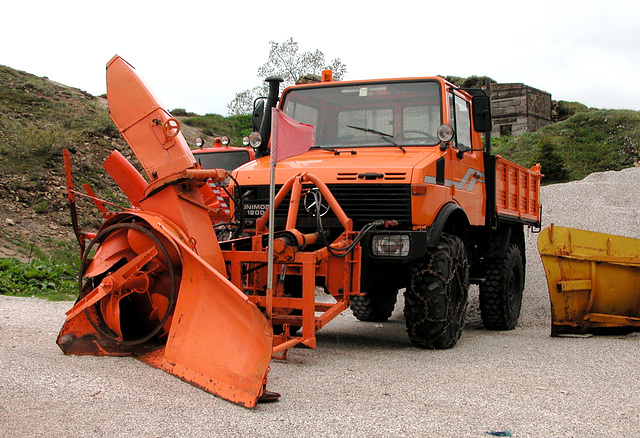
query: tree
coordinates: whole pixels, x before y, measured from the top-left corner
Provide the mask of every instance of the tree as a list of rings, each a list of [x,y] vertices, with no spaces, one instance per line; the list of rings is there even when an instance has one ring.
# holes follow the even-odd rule
[[[284,81],[282,86],[286,87],[294,84],[302,77],[309,74],[320,74],[322,70],[329,69],[333,71],[333,78],[340,81],[346,73],[346,66],[337,58],[332,60],[330,64],[326,63],[324,53],[319,50],[299,53],[298,43],[290,38],[282,43],[270,42],[271,46],[268,61],[258,68],[257,75],[262,81],[267,77],[273,75],[283,76]],[[261,96],[267,96],[267,86],[263,81],[262,85],[237,93],[235,98],[227,106],[230,115],[250,114],[253,110],[253,104],[255,99]]]
[[[556,151],[553,142],[549,139],[543,137],[541,142],[538,146],[538,150],[535,159],[542,167],[544,175],[544,183],[552,183],[565,182],[570,180],[569,173],[561,156]]]

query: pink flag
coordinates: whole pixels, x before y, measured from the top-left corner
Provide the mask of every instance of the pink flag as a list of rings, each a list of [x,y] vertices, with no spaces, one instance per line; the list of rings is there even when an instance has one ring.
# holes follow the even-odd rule
[[[314,126],[298,122],[277,108],[272,108],[271,131],[271,163],[274,164],[287,158],[304,153],[314,144]]]

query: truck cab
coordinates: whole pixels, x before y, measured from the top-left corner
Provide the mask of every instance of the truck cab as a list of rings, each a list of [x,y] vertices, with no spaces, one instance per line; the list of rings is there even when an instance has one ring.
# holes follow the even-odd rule
[[[482,137],[475,127],[471,109],[472,96],[439,77],[362,82],[334,82],[291,87],[283,92],[280,108],[288,115],[300,122],[315,126],[315,143],[307,153],[283,161],[277,164],[276,185],[304,169],[321,177],[330,187],[348,216],[353,218],[356,230],[376,219],[393,220],[397,229],[423,231],[432,225],[438,213],[448,201],[463,206],[470,225],[482,226],[486,221],[485,201],[486,195]],[[245,217],[249,222],[263,213],[268,203],[267,192],[269,160],[263,157],[236,174],[246,202]],[[301,213],[299,223],[315,227],[314,215]],[[331,228],[332,216],[329,211],[325,219]],[[276,217],[283,219],[286,212],[284,208]],[[312,199],[306,199],[305,207],[313,204]],[[419,251],[408,255],[403,257],[419,256]]]

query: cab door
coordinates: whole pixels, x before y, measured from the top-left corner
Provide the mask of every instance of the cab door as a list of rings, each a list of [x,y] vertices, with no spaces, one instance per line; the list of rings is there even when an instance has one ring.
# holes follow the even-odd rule
[[[452,187],[453,198],[465,211],[472,225],[483,225],[485,213],[485,179],[482,146],[480,136],[472,131],[471,116],[471,107],[468,99],[452,90],[450,94],[449,105],[449,117],[455,132],[450,153],[448,182]]]

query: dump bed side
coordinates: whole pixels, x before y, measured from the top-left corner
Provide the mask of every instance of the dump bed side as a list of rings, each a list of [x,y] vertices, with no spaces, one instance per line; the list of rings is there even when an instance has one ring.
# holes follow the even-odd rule
[[[540,182],[542,177],[539,164],[529,169],[506,160],[496,155],[495,164],[495,204],[498,217],[506,219],[519,219],[524,222],[539,225],[541,212],[540,207]]]

